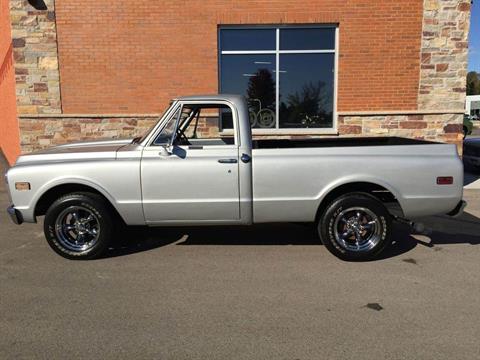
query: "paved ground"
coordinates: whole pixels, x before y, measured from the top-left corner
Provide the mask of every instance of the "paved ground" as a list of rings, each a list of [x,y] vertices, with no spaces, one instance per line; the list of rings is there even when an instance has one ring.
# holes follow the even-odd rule
[[[3,212],[0,217],[0,358],[116,358],[204,359],[479,359],[480,353],[480,191],[467,191],[465,197],[470,203],[467,213],[457,220],[438,217],[425,220],[432,229],[429,235],[410,235],[406,228],[397,225],[394,244],[384,259],[366,263],[348,263],[337,260],[321,246],[308,228],[298,225],[262,226],[246,229],[235,228],[140,231],[131,231],[123,247],[112,250],[108,258],[85,262],[68,261],[54,254],[44,240],[41,225],[26,224],[19,227],[10,223]],[[7,207],[6,191],[0,187],[0,209]]]

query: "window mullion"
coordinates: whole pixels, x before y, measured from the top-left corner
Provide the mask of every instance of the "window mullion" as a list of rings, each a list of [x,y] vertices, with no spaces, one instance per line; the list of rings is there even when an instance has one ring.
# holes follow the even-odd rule
[[[310,54],[321,53],[319,54],[326,53],[335,53],[335,49],[331,50],[319,50],[312,49],[308,50],[280,50],[279,52],[282,54]]]
[[[221,51],[221,54],[224,55],[246,55],[261,54],[274,54],[277,52],[274,50],[228,50],[224,50],[226,51]]]

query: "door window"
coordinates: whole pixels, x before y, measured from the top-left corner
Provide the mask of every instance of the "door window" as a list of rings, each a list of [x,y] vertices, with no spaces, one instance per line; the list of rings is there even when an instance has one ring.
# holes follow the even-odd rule
[[[229,106],[222,104],[185,104],[182,108],[174,142],[174,145],[181,146],[222,146],[235,144],[234,135],[232,134],[228,135],[220,132],[220,123],[227,122],[233,126],[233,117],[232,110]]]

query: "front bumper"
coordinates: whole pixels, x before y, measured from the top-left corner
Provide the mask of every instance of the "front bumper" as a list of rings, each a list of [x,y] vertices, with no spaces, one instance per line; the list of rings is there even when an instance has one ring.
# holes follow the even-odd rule
[[[13,205],[12,205],[7,208],[7,212],[9,215],[11,219],[15,224],[19,225],[23,223],[23,217],[20,211],[16,209],[15,209]]]
[[[453,210],[446,215],[448,215],[452,217],[458,217],[462,215],[463,213],[463,211],[467,204],[467,202],[463,200],[461,200]]]

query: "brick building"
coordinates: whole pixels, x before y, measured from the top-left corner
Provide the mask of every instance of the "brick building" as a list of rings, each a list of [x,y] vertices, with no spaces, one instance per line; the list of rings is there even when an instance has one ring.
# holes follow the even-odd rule
[[[124,137],[143,133],[174,97],[187,94],[230,92],[242,93],[250,99],[254,135],[279,137],[300,136],[394,135],[460,143],[465,100],[470,0],[348,0],[311,0],[300,2],[292,0],[261,0],[149,1],[121,2],[110,0],[0,0],[0,103],[1,109],[0,142],[3,153],[11,163],[20,151],[29,151],[73,140],[103,137]]]

